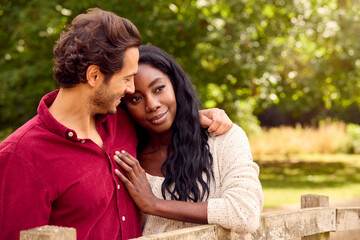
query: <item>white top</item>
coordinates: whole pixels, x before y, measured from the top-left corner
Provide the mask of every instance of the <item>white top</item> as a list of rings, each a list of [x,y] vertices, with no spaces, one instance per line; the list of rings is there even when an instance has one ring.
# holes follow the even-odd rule
[[[259,166],[253,161],[248,140],[244,131],[239,126],[235,125],[226,133],[220,136],[213,137],[209,137],[208,142],[213,159],[213,165],[214,179],[211,178],[210,185],[210,192],[208,202],[208,211],[207,216],[209,224],[218,224],[227,229],[242,233],[254,232],[259,227],[260,221],[260,214],[262,210],[264,199],[261,184],[259,180]],[[146,214],[142,214],[143,235],[155,234],[179,229],[194,226],[198,224],[187,223]],[[164,178],[147,174],[147,177],[153,192],[158,198],[163,198],[161,192],[161,186]],[[171,199],[168,193],[166,191],[166,198]]]

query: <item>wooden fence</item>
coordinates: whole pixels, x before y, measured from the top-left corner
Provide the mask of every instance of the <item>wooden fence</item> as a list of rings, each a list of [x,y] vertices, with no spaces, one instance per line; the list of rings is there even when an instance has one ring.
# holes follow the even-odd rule
[[[196,239],[233,240],[237,239],[242,240],[271,240],[300,238],[304,240],[326,239],[330,239],[330,232],[354,230],[360,230],[360,207],[355,207],[339,208],[329,207],[329,200],[327,196],[313,195],[303,195],[301,198],[301,210],[270,213],[263,213],[261,216],[261,224],[258,230],[252,234],[241,235],[216,225],[203,225],[154,235],[142,236],[137,240],[163,240]],[[20,232],[20,240],[76,240],[76,232],[74,228],[68,228],[52,226],[44,226]]]

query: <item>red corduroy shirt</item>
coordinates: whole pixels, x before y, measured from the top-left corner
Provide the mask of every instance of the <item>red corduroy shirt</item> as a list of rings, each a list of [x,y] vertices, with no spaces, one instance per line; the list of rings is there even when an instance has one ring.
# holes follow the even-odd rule
[[[79,139],[75,131],[66,127],[55,120],[48,110],[59,92],[55,91],[44,96],[39,105],[37,115],[17,130],[0,144],[0,239],[19,239],[19,231],[49,224],[52,225],[72,227],[76,228],[78,240],[85,239],[107,240],[135,238],[141,235],[140,215],[126,189],[114,173],[114,169],[118,167],[113,159],[114,151],[119,150],[124,150],[134,155],[136,154],[137,137],[132,121],[124,110],[118,108],[117,114],[100,117],[96,119],[96,127],[103,141],[104,151],[90,139]]]

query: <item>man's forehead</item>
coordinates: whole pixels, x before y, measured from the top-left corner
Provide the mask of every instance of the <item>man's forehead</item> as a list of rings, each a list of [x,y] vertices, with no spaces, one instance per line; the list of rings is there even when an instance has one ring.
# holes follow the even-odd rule
[[[128,49],[127,49],[125,53],[123,67],[121,70],[123,70],[125,76],[132,76],[137,73],[138,67],[139,53],[138,48],[133,47]]]

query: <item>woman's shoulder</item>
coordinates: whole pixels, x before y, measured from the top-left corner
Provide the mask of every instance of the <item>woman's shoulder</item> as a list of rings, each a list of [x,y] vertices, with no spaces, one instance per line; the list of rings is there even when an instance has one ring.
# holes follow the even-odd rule
[[[237,154],[234,152],[239,151],[250,151],[250,146],[248,138],[245,132],[241,127],[236,124],[234,124],[230,130],[224,134],[222,135],[209,137],[208,142],[211,152],[216,155],[229,154]]]
[[[234,139],[240,140],[241,139],[247,139],[246,133],[245,132],[241,127],[236,124],[233,124],[232,128],[222,135],[214,136],[211,133],[209,139],[209,140],[216,141],[216,142]]]

